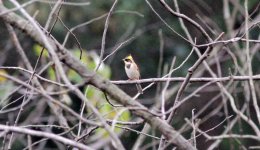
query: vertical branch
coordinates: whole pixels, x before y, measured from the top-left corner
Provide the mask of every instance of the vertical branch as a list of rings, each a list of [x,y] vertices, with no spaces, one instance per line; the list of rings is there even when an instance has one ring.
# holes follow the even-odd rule
[[[27,135],[28,146],[29,148],[27,149],[32,150],[32,139],[30,135]]]
[[[84,100],[81,105],[80,114],[81,117],[83,117],[84,110],[85,110],[86,103]],[[79,120],[79,124],[77,136],[79,136],[76,138],[79,138],[81,133],[81,130],[82,122],[83,121]],[[87,86],[85,91],[85,95],[84,93],[86,100],[87,98],[87,94],[89,86]]]
[[[170,80],[167,80],[164,87],[162,91],[161,98],[161,113],[163,114],[162,119],[164,120],[166,119],[165,106],[165,100],[166,96],[165,96],[167,89],[169,86]],[[169,72],[166,77],[167,78],[171,79],[170,78],[172,74],[172,71],[170,70],[172,70],[175,63],[176,57],[174,57],[172,61],[171,66],[169,70]]]
[[[166,96],[165,95],[170,82],[169,81],[171,80],[167,80],[161,94],[161,113],[163,114],[162,119],[165,120],[166,120],[165,105],[165,100]],[[167,76],[165,77],[170,79],[171,76],[173,72],[172,69],[173,71],[173,67],[175,63],[176,57],[174,57],[171,64],[169,71],[170,72],[166,75]],[[164,145],[165,141],[165,137],[163,136],[161,136],[159,147],[158,149],[162,149],[162,148]]]
[[[106,40],[106,36],[107,32],[110,19],[112,13],[118,1],[119,0],[115,0],[108,14],[106,19],[103,33],[101,46],[100,55],[99,63],[97,65],[95,69],[95,72],[97,72],[102,62],[104,55]]]
[[[160,45],[159,50],[159,60],[157,72],[157,77],[160,77],[162,73],[161,74],[162,70],[163,56],[164,45],[164,41],[163,36],[161,28],[158,32]],[[160,89],[160,85],[162,84],[158,83],[160,84],[157,84],[156,94],[159,94]]]
[[[252,77],[253,75],[252,67],[251,63],[251,59],[249,47],[249,41],[248,20],[249,19],[248,14],[248,0],[246,0],[244,1],[245,13],[245,29],[246,45],[246,53],[247,59],[246,64],[247,62],[247,67],[250,79],[249,80],[249,86],[252,96],[254,107],[254,108],[256,112],[258,123],[260,126],[260,110],[258,105],[257,100],[255,89],[255,88]]]
[[[229,0],[223,0],[223,11],[225,23],[228,31],[229,36],[231,37],[232,35],[231,36],[232,27],[232,23],[230,22],[232,22],[230,13]]]
[[[197,146],[196,141],[196,127],[197,129],[196,125],[194,112],[195,110],[196,109],[192,109],[192,120],[191,124],[192,122],[193,133],[192,131],[193,135],[192,134],[193,142],[193,146],[196,148],[197,147],[196,144]]]

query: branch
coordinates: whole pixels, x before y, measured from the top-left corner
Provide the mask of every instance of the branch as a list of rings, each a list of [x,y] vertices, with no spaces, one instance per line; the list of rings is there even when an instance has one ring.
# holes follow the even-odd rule
[[[66,145],[70,145],[74,147],[80,148],[86,150],[91,150],[93,149],[85,145],[74,141],[57,135],[52,133],[43,132],[41,131],[37,131],[20,127],[11,126],[1,125],[0,123],[0,130],[6,131],[10,131],[14,132],[21,133],[29,135],[31,135],[35,136],[44,137],[58,141]]]
[[[182,82],[187,78],[183,77],[173,77],[171,78],[152,78],[137,80],[126,80],[110,81],[114,84],[122,85],[123,84],[131,84],[142,83],[159,82],[168,82],[166,81],[175,82]],[[190,78],[190,81],[188,82],[224,82],[232,80],[233,81],[246,81],[250,80],[251,77],[249,76],[232,76],[231,74],[231,76],[215,78],[213,77],[206,77],[194,78]],[[254,80],[260,80],[260,74],[252,76],[253,81]]]

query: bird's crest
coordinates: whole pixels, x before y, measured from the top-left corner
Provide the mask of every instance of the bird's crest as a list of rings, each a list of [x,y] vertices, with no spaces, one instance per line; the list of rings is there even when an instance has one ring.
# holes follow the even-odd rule
[[[133,60],[132,56],[131,55],[130,53],[127,57],[124,58],[126,59]]]

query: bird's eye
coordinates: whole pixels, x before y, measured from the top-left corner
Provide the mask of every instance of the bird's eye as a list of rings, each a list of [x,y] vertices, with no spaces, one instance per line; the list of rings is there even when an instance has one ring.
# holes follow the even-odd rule
[[[131,62],[131,60],[129,59],[125,59],[126,62]]]

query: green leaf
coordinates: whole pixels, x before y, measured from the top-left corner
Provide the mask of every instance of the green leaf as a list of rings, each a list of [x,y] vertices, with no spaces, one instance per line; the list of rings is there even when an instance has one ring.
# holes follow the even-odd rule
[[[37,57],[38,56],[39,57],[43,48],[43,47],[37,44],[36,43],[33,47],[33,49]],[[42,57],[48,57],[48,52],[45,48],[43,51]]]

